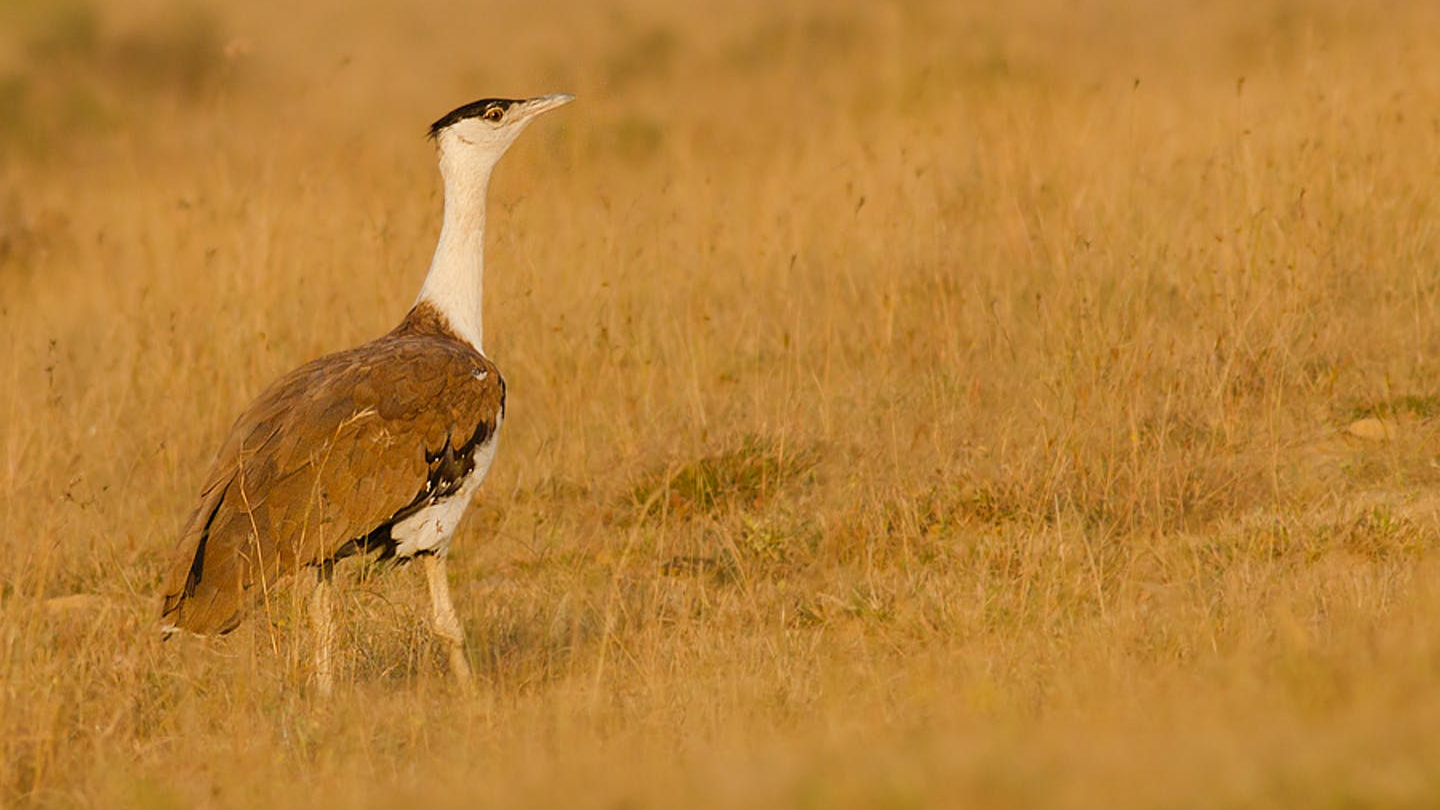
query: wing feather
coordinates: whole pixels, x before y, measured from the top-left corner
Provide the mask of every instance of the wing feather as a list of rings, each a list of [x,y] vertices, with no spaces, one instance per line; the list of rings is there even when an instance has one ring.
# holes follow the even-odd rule
[[[503,405],[504,389],[497,370],[487,359],[464,344],[436,336],[396,332],[374,342],[311,362],[280,379],[251,404],[236,422],[202,488],[201,502],[188,521],[164,581],[162,613],[167,624],[201,633],[229,631],[237,624],[249,590],[341,553],[351,542],[370,536],[425,496],[436,456],[493,432]]]

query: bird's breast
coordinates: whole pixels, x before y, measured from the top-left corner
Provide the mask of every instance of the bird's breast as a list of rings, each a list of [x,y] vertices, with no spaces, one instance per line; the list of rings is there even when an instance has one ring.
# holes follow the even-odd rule
[[[457,488],[445,493],[438,493],[423,507],[395,524],[391,531],[391,536],[395,543],[395,557],[405,559],[424,552],[444,553],[447,549],[454,532],[493,462],[498,442],[501,419],[497,418],[494,428],[486,439],[475,446],[472,455],[473,464]]]

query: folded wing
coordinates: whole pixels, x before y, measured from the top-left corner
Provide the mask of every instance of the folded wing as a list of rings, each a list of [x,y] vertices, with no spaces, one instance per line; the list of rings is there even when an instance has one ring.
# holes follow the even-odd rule
[[[162,621],[166,626],[203,634],[228,632],[238,624],[253,588],[266,588],[297,569],[387,541],[389,526],[439,496],[457,488],[475,447],[492,436],[504,407],[504,384],[492,363],[464,343],[403,328],[358,348],[317,359],[281,378],[248,407],[232,429],[203,488],[199,505],[189,520],[163,584]]]

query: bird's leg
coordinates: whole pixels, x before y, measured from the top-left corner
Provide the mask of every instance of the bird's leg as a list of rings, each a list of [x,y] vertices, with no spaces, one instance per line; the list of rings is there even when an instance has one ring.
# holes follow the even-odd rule
[[[463,628],[455,612],[451,599],[444,556],[437,553],[420,555],[430,593],[434,615],[433,631],[449,645],[450,668],[464,694],[473,695],[473,682],[464,647],[465,641]]]
[[[327,697],[331,694],[333,686],[332,649],[335,632],[334,618],[332,612],[333,584],[332,586],[333,563],[324,562],[316,566],[316,579],[311,598],[311,616],[315,633],[315,681],[320,695]]]

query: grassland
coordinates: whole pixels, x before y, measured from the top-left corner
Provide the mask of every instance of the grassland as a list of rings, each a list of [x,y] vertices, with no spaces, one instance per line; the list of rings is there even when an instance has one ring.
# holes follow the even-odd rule
[[[161,0],[110,6],[3,0],[0,25],[0,807],[388,807],[408,802],[497,807],[1423,807],[1440,803],[1440,195],[1440,12],[1429,2],[944,2],[530,3],[293,4],[227,10]],[[509,380],[510,416],[497,464],[456,540],[451,573],[481,687],[473,703],[459,699],[425,626],[418,571],[342,568],[344,687],[329,702],[312,695],[303,615],[293,595],[225,640],[157,641],[152,589],[213,452],[236,411],[279,372],[387,330],[415,295],[438,229],[438,184],[423,127],[442,111],[478,96],[573,91],[580,100],[534,127],[503,162],[492,190],[486,346]]]

